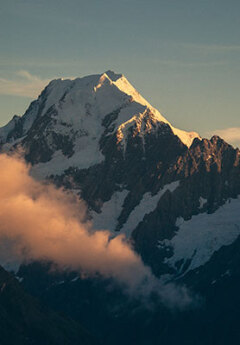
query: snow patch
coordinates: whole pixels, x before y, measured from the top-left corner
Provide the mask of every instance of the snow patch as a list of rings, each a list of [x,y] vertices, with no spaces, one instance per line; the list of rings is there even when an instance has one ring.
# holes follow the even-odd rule
[[[166,185],[155,195],[153,195],[149,192],[144,194],[142,199],[139,205],[138,205],[134,208],[126,222],[123,226],[120,233],[124,233],[128,238],[131,234],[131,233],[143,219],[145,215],[149,214],[155,210],[159,201],[166,191],[174,192],[178,187],[180,182],[176,181]]]
[[[75,142],[75,153],[69,158],[64,155],[61,150],[55,151],[50,161],[43,163],[39,163],[34,165],[31,169],[31,175],[40,180],[45,178],[51,175],[61,175],[66,170],[71,167],[74,167],[80,169],[86,169],[93,165],[101,163],[104,159],[104,157],[99,149],[98,141],[88,137],[84,137]]]
[[[181,260],[183,261],[182,268],[187,261],[190,261],[190,264],[185,272],[179,272],[184,274],[187,272],[203,265],[208,262],[214,253],[219,250],[222,246],[226,246],[232,244],[237,239],[240,234],[240,196],[236,199],[232,199],[227,203],[222,206],[212,214],[203,213],[192,217],[192,219],[185,221],[181,218],[180,222],[176,223],[180,226],[175,236],[170,240],[165,240],[158,243],[162,246],[168,247],[173,249],[173,256],[165,259],[165,263],[171,267],[176,268],[175,264]]]
[[[103,204],[101,211],[101,213],[99,213],[92,211],[90,215],[91,215],[93,226],[94,229],[99,230],[103,230],[101,229],[108,230],[114,233],[114,231],[118,224],[118,217],[120,216],[125,198],[129,192],[128,190],[122,190],[124,191],[119,191],[114,193],[111,199]]]
[[[206,199],[202,197],[200,197],[199,200],[199,207],[201,210],[206,203],[207,203],[207,199]]]
[[[197,132],[187,132],[183,130],[179,129],[176,128],[171,125],[170,126],[172,129],[174,134],[178,136],[183,143],[188,147],[190,147],[192,143],[195,138],[201,139],[201,138]]]

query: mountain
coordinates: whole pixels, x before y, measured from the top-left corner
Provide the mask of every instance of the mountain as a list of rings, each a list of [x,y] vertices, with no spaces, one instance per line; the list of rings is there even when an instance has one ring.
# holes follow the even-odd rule
[[[95,75],[73,80],[53,80],[30,106],[22,117],[15,116],[6,126],[0,129],[1,150],[5,152],[23,149],[26,161],[32,163],[31,174],[38,179],[47,179],[59,186],[71,190],[85,200],[88,207],[88,216],[92,221],[95,229],[108,229],[115,235],[121,233],[125,234],[145,263],[149,265],[156,276],[185,285],[205,300],[207,305],[200,311],[186,312],[173,317],[161,306],[154,316],[134,303],[127,301],[114,290],[111,301],[117,300],[118,312],[106,298],[106,282],[88,282],[77,279],[74,285],[71,279],[49,275],[48,270],[37,265],[22,266],[18,274],[22,277],[25,288],[58,310],[61,298],[66,302],[61,305],[62,310],[82,322],[93,331],[99,324],[106,332],[99,335],[105,338],[110,322],[117,338],[110,338],[106,343],[134,343],[134,330],[137,324],[135,316],[146,335],[152,334],[152,344],[161,342],[167,344],[176,343],[178,337],[171,334],[172,327],[177,328],[181,343],[198,344],[225,344],[231,332],[231,344],[239,343],[240,337],[237,331],[240,303],[236,290],[240,285],[239,273],[240,197],[240,152],[216,135],[209,140],[201,137],[195,132],[185,132],[175,128],[137,92],[124,76],[108,71],[100,75]],[[120,333],[128,330],[129,338],[122,339],[117,331],[119,323],[123,326],[119,328]],[[139,330],[138,343],[147,345],[148,341]],[[225,329],[219,322],[221,311],[224,311]],[[76,305],[91,306],[91,308],[77,308]],[[188,323],[193,328],[189,335],[187,327]],[[54,284],[54,280],[66,282],[63,284]],[[41,289],[39,285],[39,269],[41,273]],[[159,332],[153,327],[160,324]],[[107,297],[111,295],[107,287]],[[106,316],[105,329],[103,324]],[[94,310],[98,311],[93,317]]]
[[[230,244],[237,238],[239,231],[235,225],[239,220],[237,214],[226,228],[221,240],[213,242],[217,235],[213,221],[213,230],[199,241],[196,233],[191,233],[191,241],[187,256],[181,239],[191,226],[204,227],[207,220],[215,217],[208,215],[216,211],[216,217],[221,213],[223,218],[230,217],[232,207],[237,209],[239,201],[235,200],[218,210],[224,204],[237,197],[240,193],[239,172],[239,150],[232,147],[216,136],[210,140],[202,139],[194,132],[189,133],[175,128],[139,94],[123,75],[108,71],[100,75],[94,75],[72,80],[53,80],[43,91],[37,100],[33,101],[22,118],[15,116],[6,126],[0,129],[1,146],[3,151],[13,150],[19,147],[24,150],[26,160],[32,164],[31,174],[38,179],[51,179],[56,184],[72,190],[87,202],[90,216],[96,229],[108,229],[114,233],[121,232],[134,239],[135,247],[147,263],[151,265],[156,274],[183,271],[190,262],[194,253],[194,267],[207,261],[215,251],[225,244]],[[206,247],[203,238],[207,238],[212,244],[208,246],[208,252],[203,259],[202,250]],[[173,251],[175,247],[175,253],[171,259],[165,260]]]

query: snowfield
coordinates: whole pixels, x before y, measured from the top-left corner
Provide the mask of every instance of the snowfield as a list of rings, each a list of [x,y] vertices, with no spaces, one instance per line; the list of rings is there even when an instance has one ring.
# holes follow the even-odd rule
[[[128,238],[130,237],[132,232],[144,218],[144,216],[154,211],[156,208],[159,201],[166,191],[174,192],[174,191],[179,185],[179,180],[171,183],[164,186],[157,194],[153,195],[149,192],[144,194],[139,204],[133,209],[128,218],[126,222],[119,231],[122,233]],[[101,213],[91,212],[91,215],[94,229],[107,229],[111,231],[115,235],[119,234],[119,232],[114,232],[118,224],[118,218],[120,215],[123,208],[123,204],[125,199],[128,194],[128,190],[122,190],[124,191],[114,193],[111,199],[103,204],[101,211]]]
[[[173,249],[173,256],[165,259],[165,263],[171,267],[176,268],[176,263],[183,260],[179,273],[185,273],[198,267],[203,265],[210,260],[211,256],[223,246],[231,245],[240,235],[240,196],[236,199],[230,199],[222,206],[212,214],[202,213],[192,217],[189,221],[184,221],[183,218],[178,218],[176,224],[179,228],[175,236],[170,240],[159,241],[159,247],[164,247]],[[181,271],[182,268],[187,260],[190,260],[190,264],[185,272]]]

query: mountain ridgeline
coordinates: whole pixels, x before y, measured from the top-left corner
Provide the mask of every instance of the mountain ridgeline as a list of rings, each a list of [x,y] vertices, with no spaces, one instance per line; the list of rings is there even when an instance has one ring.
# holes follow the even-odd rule
[[[201,138],[196,132],[186,132],[174,127],[138,93],[123,75],[108,71],[100,75],[94,75],[72,80],[53,80],[30,106],[22,117],[16,116],[4,127],[0,129],[0,151],[11,153],[22,149],[26,161],[32,164],[31,175],[37,179],[51,181],[57,186],[71,190],[87,203],[88,217],[92,222],[94,229],[108,229],[113,235],[124,234],[156,276],[187,286],[206,300],[206,306],[199,311],[187,311],[174,316],[163,308],[153,315],[148,311],[139,310],[133,302],[124,302],[120,292],[110,292],[111,302],[107,301],[106,282],[86,280],[72,284],[68,278],[61,286],[54,284],[48,276],[47,270],[38,263],[20,267],[18,275],[24,278],[23,284],[29,292],[42,299],[52,307],[66,313],[81,322],[107,344],[133,343],[148,344],[148,338],[152,343],[173,344],[179,339],[185,344],[225,344],[232,326],[231,345],[240,342],[236,320],[239,315],[240,303],[236,291],[240,284],[239,273],[240,197],[240,150],[234,148],[218,136],[213,136],[210,140]],[[219,319],[222,311],[229,317],[224,330]],[[145,333],[135,337],[134,328],[139,323]],[[129,339],[122,338],[117,330],[119,323]],[[117,336],[106,335],[108,322]],[[177,335],[171,334],[170,323],[176,327]],[[117,313],[113,305],[114,298],[119,309]],[[59,308],[58,301],[63,298],[65,302]],[[96,297],[99,292],[106,304]],[[133,314],[131,319],[127,311],[129,307]],[[87,292],[92,291],[92,301]],[[234,310],[235,301],[239,308]],[[227,290],[232,296],[226,297]],[[192,331],[188,331],[187,324],[191,327]],[[100,315],[104,315],[105,325]],[[156,328],[160,320],[162,325]],[[144,319],[147,314],[148,322]],[[41,285],[37,280],[41,278]],[[82,306],[76,309],[77,304]]]

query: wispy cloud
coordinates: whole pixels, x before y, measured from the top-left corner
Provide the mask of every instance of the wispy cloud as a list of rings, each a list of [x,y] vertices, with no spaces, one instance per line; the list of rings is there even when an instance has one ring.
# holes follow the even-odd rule
[[[37,76],[33,75],[27,71],[25,70],[21,70],[17,72],[16,72],[12,79],[0,78],[0,94],[5,95],[14,95],[24,97],[34,98],[38,96],[38,95],[45,86],[49,83],[50,79],[43,79]]]
[[[222,129],[217,129],[212,131],[206,132],[207,136],[218,135],[224,139],[226,141],[231,144],[235,146],[239,146],[240,148],[240,127],[232,127],[228,128]]]
[[[207,67],[222,66],[226,64],[226,62],[224,61],[190,61],[172,60],[155,60],[160,64],[172,66],[181,67]]]
[[[240,51],[240,45],[235,45],[211,44],[201,44],[187,43],[183,43],[182,46],[184,46],[186,48],[191,48],[203,51],[214,52],[230,52],[236,51],[236,52]]]

